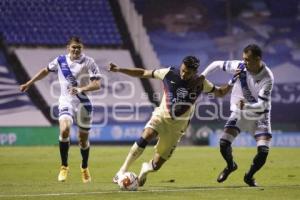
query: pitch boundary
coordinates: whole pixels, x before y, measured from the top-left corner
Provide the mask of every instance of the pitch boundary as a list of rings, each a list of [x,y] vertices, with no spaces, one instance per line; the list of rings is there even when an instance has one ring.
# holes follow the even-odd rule
[[[64,193],[51,193],[31,194],[23,194],[11,195],[9,194],[5,195],[0,195],[0,198],[8,198],[29,197],[36,197],[57,196],[67,196],[84,195],[105,194],[120,194],[131,193],[129,194],[136,193],[154,193],[175,192],[180,192],[201,191],[205,191],[226,190],[244,189],[255,190],[264,190],[264,188],[300,188],[300,185],[283,185],[279,186],[271,186],[257,187],[239,186],[219,187],[208,187],[188,188],[168,189],[160,189],[140,190],[132,192],[133,191],[123,191],[111,190],[107,191],[89,192],[82,193],[82,192],[78,193],[74,192]]]

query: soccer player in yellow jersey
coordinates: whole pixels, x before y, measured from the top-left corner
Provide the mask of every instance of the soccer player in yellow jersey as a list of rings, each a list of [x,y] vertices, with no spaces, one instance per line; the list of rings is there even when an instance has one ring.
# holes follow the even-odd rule
[[[143,163],[140,173],[138,177],[139,186],[143,186],[145,183],[147,174],[150,172],[157,171],[171,156],[182,136],[186,130],[194,110],[194,103],[202,91],[208,93],[214,93],[216,96],[221,97],[225,95],[230,91],[232,83],[236,80],[235,76],[228,85],[221,87],[216,87],[203,76],[198,76],[197,71],[200,63],[199,59],[193,56],[188,56],[184,58],[180,67],[172,67],[155,70],[147,70],[136,68],[121,68],[111,62],[109,69],[112,72],[118,72],[126,74],[130,76],[142,78],[154,78],[162,81],[164,86],[164,94],[160,106],[155,109],[150,120],[145,127],[141,137],[134,143],[129,152],[127,157],[119,170],[113,178],[113,182],[116,183],[121,175],[128,170],[129,166],[142,154],[147,144],[153,139],[158,137],[158,141],[155,147],[155,153],[153,158],[148,164],[147,162]]]

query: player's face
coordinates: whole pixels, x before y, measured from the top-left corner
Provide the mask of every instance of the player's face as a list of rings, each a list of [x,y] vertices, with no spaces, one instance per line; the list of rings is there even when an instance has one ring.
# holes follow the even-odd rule
[[[182,64],[180,68],[180,75],[181,79],[186,80],[188,80],[192,78],[197,72],[197,70],[195,69],[189,68],[184,65],[186,64]]]
[[[68,50],[70,54],[71,58],[72,59],[76,59],[80,58],[81,53],[83,48],[83,45],[80,43],[73,42],[69,45],[68,46]]]
[[[247,70],[251,72],[253,72],[257,71],[257,67],[258,69],[260,65],[260,61],[259,57],[255,57],[253,56],[251,51],[247,51],[249,52],[244,53],[246,52],[243,53],[243,59],[246,65]]]

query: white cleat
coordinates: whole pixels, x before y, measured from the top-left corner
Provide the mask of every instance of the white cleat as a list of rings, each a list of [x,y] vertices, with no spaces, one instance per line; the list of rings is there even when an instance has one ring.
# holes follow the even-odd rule
[[[142,165],[142,167],[140,173],[138,177],[138,183],[141,188],[145,183],[147,178],[147,174],[150,172],[154,171],[151,163],[144,162]]]
[[[124,172],[118,171],[114,177],[113,176],[112,182],[116,184],[118,183],[118,181],[122,174],[126,173]]]

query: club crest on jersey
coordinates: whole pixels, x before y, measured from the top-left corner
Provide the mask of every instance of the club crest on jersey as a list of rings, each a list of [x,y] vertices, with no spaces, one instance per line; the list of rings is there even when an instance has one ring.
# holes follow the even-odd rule
[[[188,92],[186,88],[180,87],[182,88],[178,88],[176,91],[177,98],[182,99],[186,98],[188,94]]]

